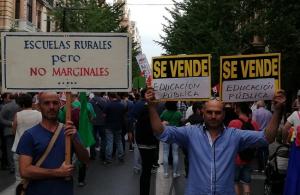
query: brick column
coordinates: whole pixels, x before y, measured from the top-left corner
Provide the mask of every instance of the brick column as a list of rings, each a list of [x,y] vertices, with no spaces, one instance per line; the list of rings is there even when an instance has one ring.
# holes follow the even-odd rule
[[[35,26],[37,26],[37,11],[36,4],[36,0],[32,0],[32,24]]]
[[[26,19],[25,16],[25,9],[24,11],[25,7],[25,3],[24,5],[25,1],[24,0],[20,0],[20,18],[21,20],[25,20]]]

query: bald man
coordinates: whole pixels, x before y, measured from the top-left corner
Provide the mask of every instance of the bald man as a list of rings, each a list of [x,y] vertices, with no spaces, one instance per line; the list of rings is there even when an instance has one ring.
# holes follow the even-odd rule
[[[58,115],[60,104],[59,96],[54,92],[44,92],[39,95],[39,103],[38,105],[42,114],[42,122],[30,129],[26,130],[21,138],[16,151],[20,156],[19,160],[20,172],[21,177],[24,178],[29,179],[29,184],[26,190],[26,195],[55,195],[59,194],[68,195],[73,195],[73,189],[72,180],[66,180],[65,177],[71,177],[73,173],[74,167],[73,165],[68,165],[64,163],[65,157],[65,135],[70,135],[73,148],[79,160],[87,163],[89,158],[87,150],[83,147],[79,141],[76,128],[70,120],[67,124],[61,131],[53,147],[40,167],[35,166],[36,163],[42,155],[47,147],[59,124],[58,119]]]
[[[257,108],[252,114],[252,120],[256,121],[260,127],[261,129],[265,129],[267,126],[272,117],[272,113],[268,110],[265,107],[265,102],[262,100],[258,100],[256,104]]]
[[[161,123],[159,116],[156,111],[155,95],[153,89],[148,89],[145,97],[148,102],[150,118],[153,131],[161,141],[169,143],[176,143],[188,149],[190,170],[185,191],[185,195],[213,194],[218,195],[231,195],[235,194],[234,185],[234,160],[238,152],[246,148],[262,146],[274,141],[284,105],[285,101],[285,97],[283,91],[276,93],[273,100],[275,110],[271,120],[266,129],[266,130],[258,132],[254,131],[241,130],[233,128],[228,128],[223,125],[224,115],[224,106],[222,102],[217,100],[211,100],[205,103],[204,108],[204,125],[194,125],[181,127],[165,126]]]

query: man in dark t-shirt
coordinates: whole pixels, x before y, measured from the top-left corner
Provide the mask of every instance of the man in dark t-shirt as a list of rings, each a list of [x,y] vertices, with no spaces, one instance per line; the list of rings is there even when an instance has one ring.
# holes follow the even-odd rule
[[[72,122],[68,121],[64,129],[60,133],[53,147],[40,167],[35,166],[36,162],[41,158],[47,147],[58,126],[58,113],[60,106],[59,96],[53,92],[45,92],[40,94],[39,99],[39,105],[42,115],[42,121],[41,123],[26,131],[21,138],[16,151],[20,156],[19,160],[20,164],[20,174],[22,178],[26,178],[29,180],[29,184],[26,190],[26,195],[55,195],[59,194],[68,195],[73,195],[72,179],[66,180],[66,177],[71,177],[75,166],[69,164],[65,164],[65,135],[71,136],[71,140],[72,146],[79,160],[87,163],[89,158],[87,150],[82,146],[79,140],[76,129]]]

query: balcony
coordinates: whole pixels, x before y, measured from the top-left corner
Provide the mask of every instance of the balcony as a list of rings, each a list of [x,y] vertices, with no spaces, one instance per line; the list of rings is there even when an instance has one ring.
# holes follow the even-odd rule
[[[17,19],[15,21],[15,27],[16,31],[34,32],[38,31],[37,30],[36,28],[31,22],[23,20]]]

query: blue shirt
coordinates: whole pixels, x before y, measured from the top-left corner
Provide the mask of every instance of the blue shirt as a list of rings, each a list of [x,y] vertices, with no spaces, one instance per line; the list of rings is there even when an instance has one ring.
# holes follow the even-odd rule
[[[267,126],[272,117],[272,113],[268,110],[262,107],[258,108],[257,110],[253,111],[252,116],[252,120],[253,120],[259,124],[260,129],[265,129]]]
[[[24,132],[18,144],[17,150],[17,154],[30,156],[33,160],[32,164],[35,164],[43,154],[54,133],[50,132],[39,124]],[[26,191],[26,195],[56,195],[60,194],[65,195],[73,195],[73,185],[72,180],[65,180],[65,178],[50,178],[48,179],[31,180],[28,186]],[[44,161],[41,166],[42,168],[53,169],[60,167],[64,161],[65,157],[65,141],[64,130],[61,131],[52,149]]]
[[[259,132],[255,131],[240,130],[232,128],[225,128],[216,139],[213,143],[209,133],[205,130],[205,126],[195,125],[181,127],[167,126],[164,131],[159,137],[161,141],[169,143],[175,142],[184,147],[188,150],[189,165],[190,169],[185,192],[186,195],[231,195],[235,194],[234,187],[234,171],[235,166],[234,162],[237,152],[246,148],[260,146],[268,144],[264,136],[264,131]]]
[[[105,127],[109,129],[121,131],[124,123],[124,119],[126,111],[126,107],[122,104],[120,100],[111,100],[106,106],[104,110],[104,112],[106,115],[106,120]]]

